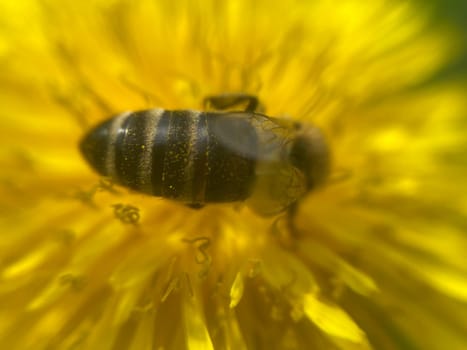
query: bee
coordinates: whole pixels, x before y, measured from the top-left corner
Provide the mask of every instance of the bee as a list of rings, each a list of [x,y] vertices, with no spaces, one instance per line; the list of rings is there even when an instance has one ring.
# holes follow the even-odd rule
[[[108,177],[118,184],[139,192],[181,202],[193,208],[200,208],[207,204],[244,202],[259,214],[264,216],[277,214],[296,204],[302,197],[322,184],[327,177],[329,170],[329,152],[325,139],[318,128],[284,118],[276,118],[260,113],[260,105],[256,96],[240,94],[227,94],[207,97],[204,101],[205,111],[152,109],[122,113],[97,125],[85,135],[80,144],[80,150],[91,167],[99,174]],[[234,110],[240,104],[242,109]]]

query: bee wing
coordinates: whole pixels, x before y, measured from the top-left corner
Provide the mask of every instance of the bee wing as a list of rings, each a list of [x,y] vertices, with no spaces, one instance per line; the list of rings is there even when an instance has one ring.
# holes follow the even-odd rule
[[[269,216],[277,214],[283,211],[296,201],[306,193],[306,179],[302,172],[290,164],[269,164],[265,163],[258,166],[257,171],[257,181],[253,193],[247,201],[247,205],[251,208],[258,214],[264,216]]]
[[[243,157],[255,160],[255,168],[256,182],[247,203],[254,211],[263,216],[273,215],[283,211],[289,206],[306,193],[306,179],[302,172],[291,164],[289,158],[291,141],[298,125],[290,120],[284,119],[272,118],[256,113],[228,113],[217,115],[209,121],[210,137],[214,137],[217,142],[234,153]]]
[[[210,137],[214,137],[219,143],[235,153],[248,158],[260,161],[279,161],[285,156],[284,152],[293,132],[292,128],[287,120],[272,118],[256,113],[235,112],[218,115],[210,119],[209,123]]]

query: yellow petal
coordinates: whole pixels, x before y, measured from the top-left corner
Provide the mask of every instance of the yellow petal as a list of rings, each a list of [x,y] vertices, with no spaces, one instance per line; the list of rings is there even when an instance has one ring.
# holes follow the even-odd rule
[[[343,338],[352,342],[364,345],[368,343],[366,339],[365,334],[346,312],[336,305],[334,305],[320,301],[314,294],[309,293],[304,296],[304,310],[307,317],[326,333],[334,337]]]

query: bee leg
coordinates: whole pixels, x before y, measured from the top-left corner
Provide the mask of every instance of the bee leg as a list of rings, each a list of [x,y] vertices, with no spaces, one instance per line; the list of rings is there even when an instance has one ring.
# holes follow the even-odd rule
[[[286,213],[287,227],[291,237],[294,238],[299,238],[300,234],[296,227],[295,222],[294,223],[298,210],[298,202],[294,202],[294,203],[290,205]]]
[[[196,203],[189,203],[191,204],[186,204],[186,206],[192,209],[200,209],[204,207],[204,204]]]
[[[297,249],[301,235],[294,222],[296,217],[298,206],[296,202],[291,205],[288,208],[284,213],[276,218],[271,227],[272,233],[277,237],[278,241],[282,246],[292,250]]]
[[[216,110],[224,110],[233,109],[237,106],[244,106],[244,112],[253,112],[262,111],[263,108],[259,101],[257,97],[253,95],[237,93],[224,94],[208,96],[204,98],[203,102],[203,106],[205,110],[213,109]]]

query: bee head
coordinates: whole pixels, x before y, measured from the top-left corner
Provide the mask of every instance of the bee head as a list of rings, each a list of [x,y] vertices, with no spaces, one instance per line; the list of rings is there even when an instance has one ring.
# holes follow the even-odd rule
[[[324,183],[329,174],[330,162],[329,148],[323,135],[319,129],[315,127],[306,127],[299,124],[297,127],[297,133],[292,143],[290,153],[290,162],[303,173],[306,179],[306,185],[307,191],[310,191]]]

